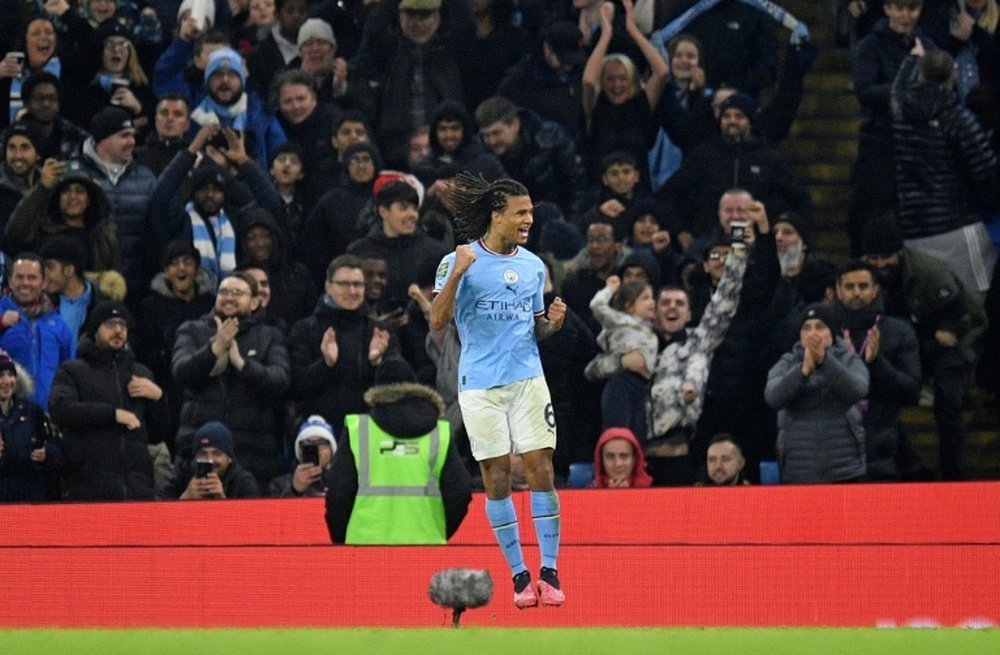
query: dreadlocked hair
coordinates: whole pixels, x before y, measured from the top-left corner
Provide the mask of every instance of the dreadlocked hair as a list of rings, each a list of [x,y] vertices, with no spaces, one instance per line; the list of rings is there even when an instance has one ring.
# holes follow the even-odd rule
[[[453,216],[457,235],[463,242],[471,241],[485,235],[490,225],[492,212],[501,211],[506,207],[508,196],[529,196],[527,188],[521,183],[509,178],[503,178],[490,182],[486,181],[481,175],[475,175],[462,171],[457,174],[447,196],[446,207]]]

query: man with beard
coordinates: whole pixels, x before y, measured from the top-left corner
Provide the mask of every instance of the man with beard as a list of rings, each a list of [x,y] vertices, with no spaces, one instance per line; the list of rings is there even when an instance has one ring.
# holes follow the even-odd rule
[[[735,486],[750,485],[749,481],[744,476],[744,471],[746,464],[741,448],[731,435],[723,432],[712,437],[708,445],[705,468],[701,473],[704,477],[696,482],[695,486]]]
[[[944,480],[959,480],[963,478],[962,452],[965,438],[965,426],[962,409],[967,374],[977,358],[986,323],[983,308],[966,291],[944,263],[928,255],[904,246],[900,231],[891,217],[883,215],[869,221],[862,234],[862,248],[868,263],[876,269],[887,313],[912,322],[920,345],[921,365],[924,378],[933,380],[934,403],[933,410],[939,437],[941,474]]]
[[[684,245],[689,235],[697,238],[712,228],[716,220],[718,200],[726,190],[735,187],[743,188],[775,214],[790,210],[808,216],[811,203],[808,193],[794,176],[779,151],[764,142],[752,132],[752,120],[757,108],[756,100],[742,93],[735,93],[721,104],[718,137],[686,153],[683,164],[658,193],[677,212],[681,225],[678,241]]]
[[[44,290],[44,261],[35,253],[21,253],[14,258],[9,284],[11,293],[0,299],[0,349],[4,350],[31,375],[35,382],[35,391],[27,398],[47,410],[49,393],[56,370],[60,363],[75,358],[74,339],[68,326],[55,310]]]
[[[280,407],[290,382],[288,354],[281,333],[275,328],[257,323],[252,315],[259,303],[256,281],[246,273],[236,272],[224,278],[219,286],[213,313],[202,318],[186,322],[178,328],[173,350],[172,367],[175,381],[185,394],[175,444],[183,460],[191,459],[194,455],[190,450],[191,437],[198,427],[211,420],[221,421],[232,430],[236,450],[240,451],[240,461],[257,479],[259,488],[265,488],[270,480],[286,470],[279,456],[281,422]]]
[[[95,308],[88,325],[87,335],[81,340],[78,359],[63,363],[56,374],[51,393],[51,412],[53,420],[64,432],[63,447],[67,462],[64,478],[64,498],[73,501],[118,500],[152,500],[155,494],[152,461],[147,447],[150,441],[160,441],[167,423],[168,407],[163,391],[153,380],[151,372],[133,359],[132,350],[126,346],[132,318],[125,306],[116,301],[106,301]]]
[[[868,393],[864,402],[863,422],[867,457],[867,476],[873,480],[892,480],[900,477],[897,467],[900,451],[907,454],[909,450],[899,424],[899,414],[902,406],[915,404],[920,387],[920,359],[916,334],[909,322],[886,314],[876,271],[867,264],[855,261],[847,263],[840,269],[836,290],[840,323],[844,336],[868,367],[870,379]]]
[[[210,53],[205,69],[204,96],[192,111],[190,133],[193,137],[200,127],[211,124],[234,130],[244,136],[247,152],[252,153],[258,161],[269,162],[269,153],[287,140],[276,122],[271,122],[265,112],[262,101],[256,93],[246,90],[246,73],[243,58],[231,48],[220,48]],[[220,150],[227,147],[219,143]]]
[[[34,124],[24,123],[16,123],[7,130],[4,142],[5,159],[4,164],[0,169],[0,234],[19,200],[41,179],[38,166],[40,162],[39,147],[41,136]]]

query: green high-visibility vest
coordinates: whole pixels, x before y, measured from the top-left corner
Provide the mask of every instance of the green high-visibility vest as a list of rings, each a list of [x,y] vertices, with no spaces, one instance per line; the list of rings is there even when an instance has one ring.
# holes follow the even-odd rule
[[[358,474],[358,490],[346,533],[346,544],[446,544],[446,528],[444,508],[439,483],[450,443],[450,424],[442,419],[431,432],[420,437],[401,439],[388,434],[369,416],[352,414],[344,417]]]

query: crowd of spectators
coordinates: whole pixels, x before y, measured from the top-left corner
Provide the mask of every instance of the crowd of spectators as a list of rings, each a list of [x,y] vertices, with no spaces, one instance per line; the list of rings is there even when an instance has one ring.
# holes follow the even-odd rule
[[[5,155],[0,180],[0,501],[106,500],[320,495],[335,488],[353,504],[354,483],[330,476],[357,473],[352,447],[340,441],[345,420],[371,411],[369,391],[385,371],[403,368],[436,393],[452,434],[448,459],[474,470],[456,401],[458,341],[454,326],[429,329],[430,296],[441,258],[457,245],[448,199],[463,170],[488,180],[509,176],[526,185],[537,208],[528,247],[547,262],[547,299],[559,294],[569,306],[563,330],[539,345],[559,437],[554,466],[564,480],[572,462],[593,462],[597,487],[758,483],[760,462],[776,460],[786,483],[965,478],[963,404],[973,383],[1000,394],[1000,284],[995,283],[1000,211],[997,195],[1000,100],[1000,37],[997,0],[837,0],[849,24],[853,90],[862,106],[854,201],[844,220],[853,258],[836,264],[814,244],[812,199],[777,146],[789,135],[818,46],[796,28],[785,47],[779,22],[744,0],[377,0],[47,0],[20,4],[1,19],[0,122]],[[900,410],[932,395],[941,455],[938,471],[919,460],[900,422]],[[661,47],[653,32],[665,25],[674,36]]]

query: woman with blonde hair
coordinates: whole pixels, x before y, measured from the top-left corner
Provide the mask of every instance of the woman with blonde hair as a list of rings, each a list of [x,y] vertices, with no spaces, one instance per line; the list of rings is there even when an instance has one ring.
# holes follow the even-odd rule
[[[626,15],[624,28],[644,56],[650,68],[649,78],[643,83],[633,60],[622,53],[607,53],[613,34],[612,20],[615,7],[608,1],[601,6],[601,34],[584,68],[582,80],[582,99],[585,122],[585,140],[589,172],[597,178],[597,164],[603,156],[615,150],[624,150],[632,154],[641,165],[643,187],[648,188],[647,155],[655,134],[651,117],[662,95],[669,70],[667,63],[637,26],[632,0],[622,0]]]
[[[113,104],[128,110],[137,119],[142,118],[137,127],[148,121],[155,108],[156,100],[151,86],[142,66],[132,37],[119,22],[109,21],[99,26],[95,33],[98,68],[86,90],[80,109],[80,118],[87,120],[105,107]]]

